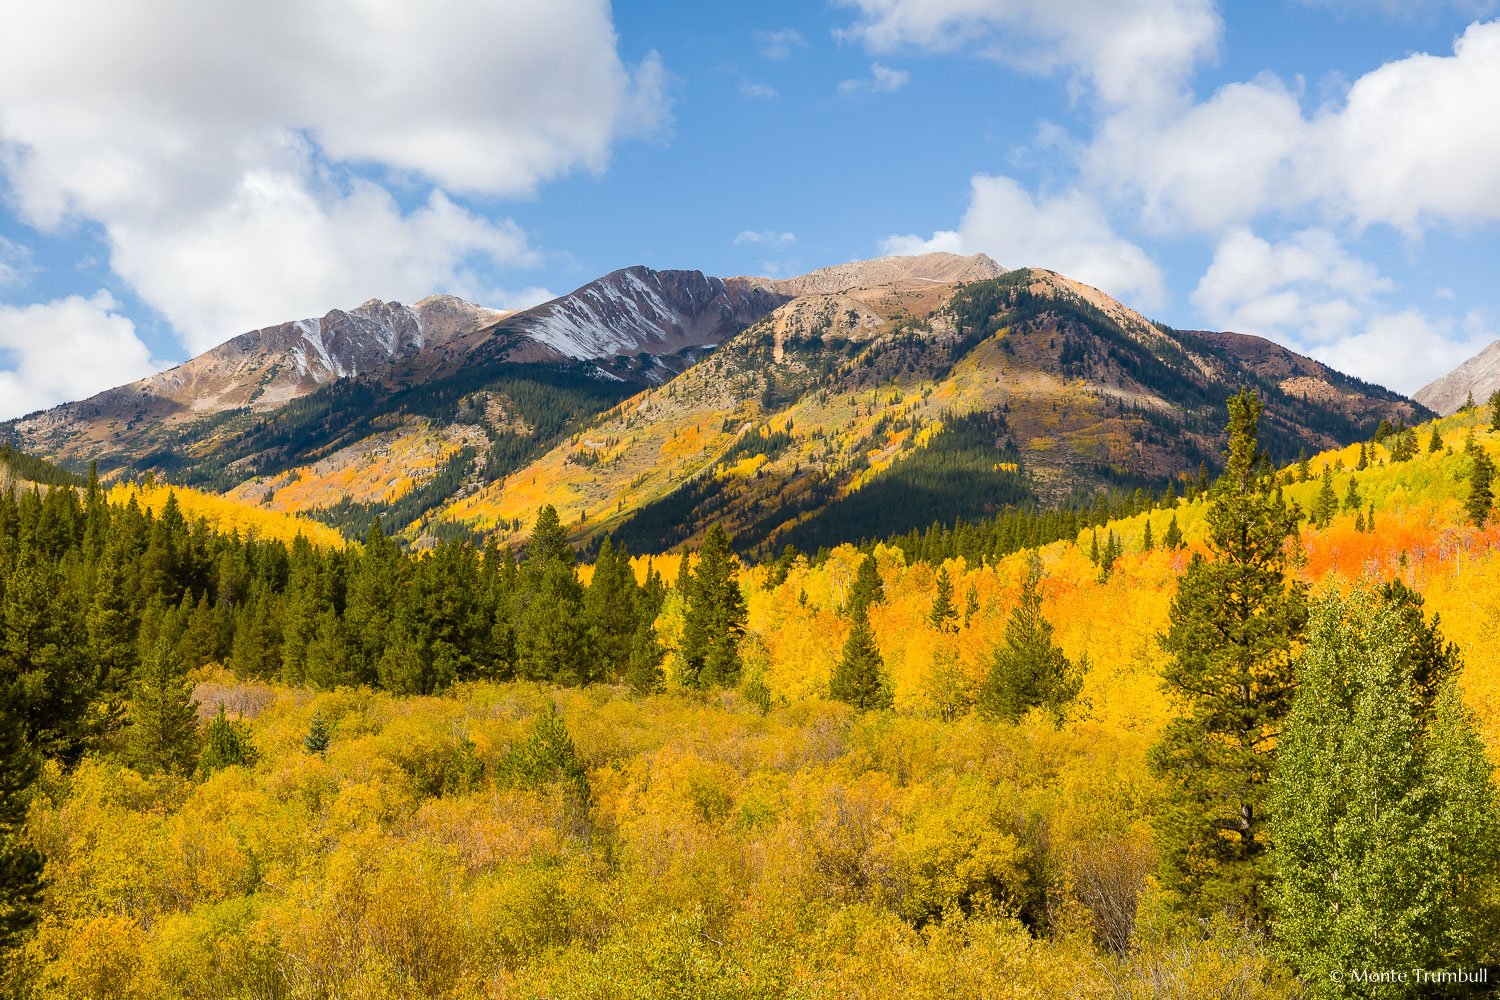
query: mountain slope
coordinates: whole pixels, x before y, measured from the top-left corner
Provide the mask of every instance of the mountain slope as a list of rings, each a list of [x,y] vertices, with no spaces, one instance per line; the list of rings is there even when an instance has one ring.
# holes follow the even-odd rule
[[[1500,386],[1500,340],[1497,340],[1447,374],[1418,390],[1412,398],[1437,413],[1447,415],[1455,413],[1471,394],[1476,403],[1484,403]]]
[[[113,473],[154,473],[280,511],[308,513],[355,535],[377,514],[412,540],[489,532],[517,541],[540,503],[555,503],[580,539],[617,531],[637,550],[675,545],[722,519],[747,546],[811,545],[985,514],[1005,505],[1060,502],[1103,485],[1158,485],[1185,469],[1217,461],[1223,399],[1244,384],[1257,386],[1269,403],[1262,438],[1279,458],[1367,438],[1381,418],[1414,421],[1425,410],[1256,337],[1175,331],[1153,324],[1098,290],[1039,268],[1007,271],[985,256],[928,255],[846,263],[790,279],[710,278],[698,272],[623,268],[532,309],[506,315],[437,296],[410,306],[382,302],[245,335],[166,374],[0,427],[30,450],[79,467],[92,457]]]
[[[1381,418],[1412,421],[1426,412],[1395,394],[1360,382],[1255,337],[1177,332],[1154,325],[1101,292],[1051,272],[1031,268],[961,285],[903,278],[886,285],[804,296],[784,305],[665,386],[631,397],[523,468],[437,510],[416,530],[495,532],[517,541],[536,506],[553,502],[579,538],[614,532],[639,552],[693,539],[713,520],[725,521],[744,545],[767,552],[788,541],[807,547],[988,513],[1008,504],[1049,503],[1101,485],[1159,484],[1202,461],[1217,463],[1224,399],[1245,384],[1256,387],[1267,402],[1263,440],[1282,459],[1370,436]]]

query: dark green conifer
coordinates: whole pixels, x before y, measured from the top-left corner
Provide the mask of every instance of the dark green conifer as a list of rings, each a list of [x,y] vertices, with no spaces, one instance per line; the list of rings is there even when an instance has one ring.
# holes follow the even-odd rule
[[[1230,400],[1229,443],[1226,469],[1211,494],[1207,516],[1206,557],[1195,554],[1181,580],[1171,607],[1168,630],[1158,638],[1169,658],[1163,672],[1164,689],[1176,699],[1182,713],[1168,724],[1151,755],[1152,768],[1164,783],[1166,800],[1156,822],[1161,859],[1160,882],[1173,905],[1182,912],[1205,917],[1225,912],[1234,920],[1262,924],[1267,914],[1268,850],[1266,805],[1275,741],[1295,687],[1292,647],[1306,626],[1305,589],[1287,579],[1283,544],[1296,532],[1295,520],[1284,504],[1276,503],[1268,481],[1258,473],[1257,427],[1263,404],[1247,389]]]
[[[953,601],[953,587],[946,566],[942,566],[937,574],[935,594],[929,615],[929,624],[940,631],[947,631],[957,616],[957,610]]]
[[[26,738],[26,726],[13,705],[0,702],[0,954],[9,952],[20,944],[41,915],[44,860],[25,831],[31,797],[30,790],[40,772],[38,755]]]
[[[742,665],[739,652],[739,643],[747,621],[746,605],[738,583],[738,561],[732,551],[729,537],[721,525],[716,522],[706,534],[695,571],[688,585],[678,672],[680,680],[689,687],[735,686],[738,682]]]
[[[1351,476],[1349,481],[1347,490],[1342,503],[1342,509],[1346,512],[1350,510],[1357,510],[1362,507],[1363,501],[1358,489],[1356,477]]]
[[[885,674],[883,660],[876,646],[866,611],[862,607],[854,614],[850,633],[844,645],[842,655],[831,676],[829,691],[831,698],[848,703],[860,711],[890,708],[893,702],[890,682]]]
[[[325,754],[331,744],[331,733],[320,713],[315,713],[303,742],[304,751],[311,754]]]
[[[1145,523],[1142,536],[1142,552],[1151,552],[1155,547],[1150,520],[1148,518]]]
[[[1434,422],[1428,449],[1429,453],[1436,453],[1441,451],[1444,446],[1439,425]]]
[[[851,588],[846,610],[851,617],[869,609],[873,605],[881,602],[884,598],[883,582],[873,554],[866,554],[860,563],[855,580]]]
[[[1493,489],[1494,467],[1487,454],[1482,450],[1477,450],[1471,457],[1469,478],[1470,482],[1465,504],[1465,511],[1472,524],[1478,528],[1482,528],[1488,520],[1494,504],[1494,493]]]
[[[252,766],[259,757],[252,743],[249,728],[242,720],[228,718],[222,704],[215,718],[210,721],[203,734],[203,746],[199,757],[198,772],[201,779],[223,769],[232,766]]]
[[[1183,547],[1184,541],[1175,511],[1171,518],[1163,539],[1164,546],[1171,551],[1175,551]]]
[[[165,625],[158,628],[154,643],[143,659],[133,688],[129,712],[128,750],[132,765],[144,774],[163,773],[182,776],[191,774],[197,764],[200,738],[194,703],[190,698],[185,669],[175,638]]]
[[[1072,663],[1053,640],[1053,626],[1042,613],[1042,566],[1034,554],[1028,563],[1018,602],[1008,617],[1004,639],[992,652],[989,672],[979,702],[980,709],[990,715],[1008,721],[1019,719],[1034,707],[1046,707],[1057,720],[1076,698],[1081,688],[1086,662]]]

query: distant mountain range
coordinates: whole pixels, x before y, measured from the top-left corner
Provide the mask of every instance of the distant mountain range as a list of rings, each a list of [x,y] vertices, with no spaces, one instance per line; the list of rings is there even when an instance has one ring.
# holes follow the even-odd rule
[[[1049,503],[1105,485],[1161,485],[1178,472],[1218,460],[1225,398],[1243,385],[1254,385],[1267,401],[1263,440],[1282,459],[1369,436],[1381,418],[1414,422],[1429,415],[1420,405],[1258,338],[1160,327],[1090,286],[1041,269],[1006,270],[984,255],[927,254],[848,263],[789,279],[708,277],[700,272],[624,268],[532,309],[506,313],[437,295],[410,305],[378,301],[245,334],[160,375],[0,425],[0,437],[79,470],[95,459],[109,475],[153,473],[279,509],[305,511],[356,534],[377,514],[412,541],[479,533],[519,539],[539,503],[554,502],[579,539],[615,532],[641,551],[693,540],[712,520],[724,520],[747,548],[821,544],[986,513],[1008,504]]]

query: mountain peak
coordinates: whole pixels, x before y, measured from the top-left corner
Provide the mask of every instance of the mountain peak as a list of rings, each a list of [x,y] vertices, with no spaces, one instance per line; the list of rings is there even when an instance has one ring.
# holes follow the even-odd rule
[[[1477,403],[1484,403],[1491,393],[1500,388],[1500,340],[1496,340],[1452,371],[1428,384],[1413,394],[1412,398],[1438,414],[1451,415],[1463,404],[1471,393]]]

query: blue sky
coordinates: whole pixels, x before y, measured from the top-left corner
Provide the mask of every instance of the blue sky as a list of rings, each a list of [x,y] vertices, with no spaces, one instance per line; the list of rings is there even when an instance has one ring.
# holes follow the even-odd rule
[[[1500,26],[1493,3],[1280,2],[1216,4],[1208,0],[842,0],[829,4],[614,4],[585,0],[484,4],[453,0],[414,4],[271,0],[250,8],[156,0],[123,11],[101,0],[23,8],[0,41],[0,418],[91,393],[187,357],[242,331],[378,297],[408,301],[443,290],[498,307],[527,305],[630,263],[778,276],[889,252],[987,252],[1005,266],[1047,266],[1088,282],[1173,326],[1256,332],[1398,390],[1412,392],[1500,334]]]

